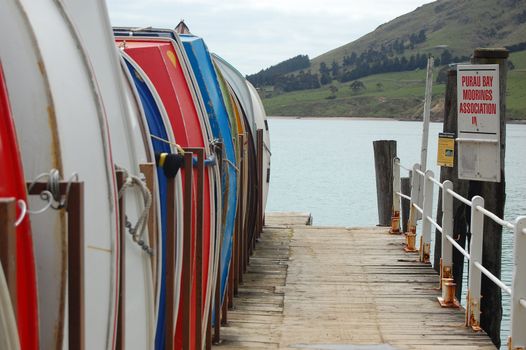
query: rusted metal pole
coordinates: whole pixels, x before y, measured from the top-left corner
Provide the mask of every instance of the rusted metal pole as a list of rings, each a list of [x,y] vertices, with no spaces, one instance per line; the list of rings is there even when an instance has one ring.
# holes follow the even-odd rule
[[[126,216],[125,193],[118,200],[119,237],[119,282],[118,303],[118,307],[116,339],[116,348],[121,350],[126,349],[126,344],[125,340],[126,336],[125,332],[126,326],[126,267]],[[117,192],[120,192],[126,180],[125,175],[123,171],[116,171]]]
[[[510,53],[505,49],[475,49],[472,61],[473,64],[499,64],[500,107],[500,169],[501,179],[499,183],[491,182],[469,181],[469,197],[478,195],[486,199],[486,209],[502,218],[504,214],[505,196],[505,160],[506,138],[506,105],[507,71],[507,59]],[[502,290],[484,275],[481,284],[481,292],[483,296],[480,307],[482,312],[480,320],[481,328],[487,332],[496,346],[500,348],[500,328],[502,316]],[[489,218],[484,219],[484,234],[482,256],[483,265],[498,278],[501,278],[502,237],[502,227]]]
[[[396,141],[392,140],[378,140],[373,142],[376,178],[378,213],[378,222],[379,226],[390,226],[393,206],[393,160],[396,156]]]
[[[242,181],[239,194],[242,199],[242,204],[239,211],[238,235],[237,254],[238,255],[235,275],[234,288],[234,295],[237,296],[238,295],[239,283],[242,283],[243,279],[243,266],[244,256],[245,228],[244,224],[245,222],[245,204],[249,204],[245,199],[246,196],[244,186],[247,180],[245,176],[245,164],[247,155],[246,153],[245,138],[245,134],[239,134],[239,143],[241,146],[241,155],[242,155],[239,167],[240,167],[240,173]]]
[[[5,276],[10,295],[15,317],[17,316],[17,290],[16,277],[17,273],[16,260],[16,242],[17,238],[15,225],[16,219],[16,209],[17,203],[15,198],[0,198],[0,260]]]

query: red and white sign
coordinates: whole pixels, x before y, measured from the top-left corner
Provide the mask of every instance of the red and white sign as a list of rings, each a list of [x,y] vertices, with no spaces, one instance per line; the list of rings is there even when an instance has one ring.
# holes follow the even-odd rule
[[[457,141],[459,148],[459,178],[463,179],[496,182],[500,182],[500,127],[499,66],[494,64],[486,65],[457,65],[458,135]]]

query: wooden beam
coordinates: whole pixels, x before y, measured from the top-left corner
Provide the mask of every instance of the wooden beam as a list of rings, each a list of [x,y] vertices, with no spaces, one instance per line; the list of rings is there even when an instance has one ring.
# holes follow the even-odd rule
[[[139,164],[140,172],[144,175],[147,188],[149,189],[152,196],[152,204],[149,211],[147,224],[148,232],[149,246],[154,250],[154,254],[151,258],[152,281],[157,281],[157,266],[158,252],[160,247],[158,241],[157,209],[156,205],[157,201],[157,190],[155,186],[156,169],[154,163],[146,163],[142,164]],[[157,295],[157,283],[153,283],[154,287],[154,295]]]
[[[17,316],[17,285],[16,281],[17,271],[16,260],[17,254],[16,243],[17,239],[15,223],[16,221],[16,210],[17,202],[15,198],[0,198],[0,260],[5,276],[15,316]]]
[[[126,290],[125,288],[126,280],[126,216],[125,193],[118,200],[119,230],[119,250],[120,254],[119,259],[119,281],[118,304],[118,308],[116,338],[116,349],[122,350],[127,348],[125,340],[126,336],[125,332],[126,324]],[[116,171],[117,192],[120,192],[126,180],[125,175],[123,171]]]
[[[185,152],[184,157],[184,197],[183,202],[184,212],[183,225],[184,229],[183,256],[182,286],[183,302],[183,349],[191,349],[191,337],[192,321],[191,317],[192,297],[192,211],[193,171],[193,154],[189,152]]]
[[[175,299],[175,282],[176,246],[177,237],[176,208],[175,190],[176,191],[174,178],[167,178],[166,196],[167,210],[166,249],[165,247],[166,261],[166,277],[165,286],[166,290],[165,311],[165,336],[164,343],[166,349],[174,349],[174,336],[176,319],[175,310],[175,303],[180,302]]]

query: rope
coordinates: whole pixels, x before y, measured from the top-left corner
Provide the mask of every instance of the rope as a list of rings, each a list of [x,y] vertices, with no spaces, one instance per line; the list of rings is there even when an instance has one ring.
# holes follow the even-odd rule
[[[223,161],[227,163],[234,168],[236,172],[239,172],[239,170],[237,166],[229,160],[227,159],[223,159]]]
[[[178,144],[165,139],[155,135],[151,134],[150,135],[152,138],[165,143],[173,146],[176,147],[178,154],[183,155],[184,155],[185,152],[183,148]]]
[[[122,171],[125,175],[126,179],[123,185],[119,190],[118,197],[122,198],[127,189],[138,186],[142,194],[143,200],[144,208],[137,221],[134,226],[128,219],[127,215],[125,215],[125,226],[132,237],[133,241],[139,245],[143,251],[152,256],[153,256],[153,249],[147,245],[145,241],[142,239],[147,226],[147,222],[152,202],[152,194],[142,179],[133,175],[129,175],[125,169],[116,166],[116,169]]]

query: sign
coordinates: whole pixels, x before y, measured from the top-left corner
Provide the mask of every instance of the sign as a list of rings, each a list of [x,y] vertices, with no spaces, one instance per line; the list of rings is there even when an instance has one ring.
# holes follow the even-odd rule
[[[451,133],[439,133],[438,143],[437,166],[448,167],[454,167],[454,152],[455,138],[455,134]]]
[[[500,109],[499,66],[495,64],[486,65],[457,65],[457,88],[458,136],[457,140],[458,146],[458,153],[459,179],[496,182],[500,182]]]

